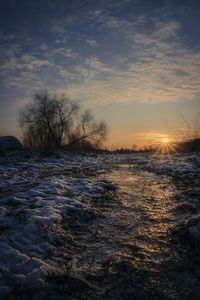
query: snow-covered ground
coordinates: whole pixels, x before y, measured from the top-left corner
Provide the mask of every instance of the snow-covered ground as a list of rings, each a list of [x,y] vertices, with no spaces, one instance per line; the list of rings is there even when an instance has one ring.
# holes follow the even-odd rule
[[[10,157],[8,162],[0,165],[1,187],[0,212],[0,296],[5,297],[13,292],[17,289],[32,289],[37,288],[44,284],[44,279],[49,275],[60,273],[65,269],[57,268],[56,259],[56,249],[57,245],[64,246],[71,237],[68,229],[64,227],[64,221],[68,214],[72,212],[80,218],[85,218],[92,214],[91,207],[91,201],[95,201],[95,197],[105,193],[107,191],[114,188],[114,186],[102,179],[98,179],[98,174],[101,163],[105,163],[106,158],[102,156],[60,155],[56,158],[42,158],[34,154],[33,158],[22,161],[18,161],[14,158]],[[88,178],[91,172],[95,173],[92,179]],[[86,172],[87,176],[85,179],[81,172]],[[55,255],[55,260],[50,259]]]
[[[166,155],[162,156],[158,154],[153,154],[129,155],[127,156],[133,165],[134,163],[142,168],[146,170],[158,173],[158,174],[171,176],[180,180],[188,178],[196,180],[199,180],[200,172],[200,153],[196,152],[189,153],[179,153],[170,155]]]
[[[199,197],[200,167],[200,156],[196,153],[190,154],[178,154],[162,159],[151,154],[133,154],[129,155],[105,154],[81,155],[59,154],[48,157],[41,157],[37,154],[21,157],[12,156],[0,159],[0,190],[1,194],[0,203],[0,291],[1,299],[15,299],[16,290],[20,293],[33,290],[45,285],[46,278],[50,276],[62,275],[66,271],[65,261],[60,262],[60,258],[67,244],[72,242],[73,237],[67,224],[66,219],[73,214],[77,218],[88,220],[95,214],[94,204],[97,198],[102,197],[116,189],[115,184],[106,180],[103,176],[119,163],[127,162],[133,170],[139,168],[147,171],[169,176],[180,181],[192,186],[195,197]],[[200,217],[197,206],[191,222],[191,215],[187,215],[184,226],[188,226],[188,230],[194,238],[200,239]]]

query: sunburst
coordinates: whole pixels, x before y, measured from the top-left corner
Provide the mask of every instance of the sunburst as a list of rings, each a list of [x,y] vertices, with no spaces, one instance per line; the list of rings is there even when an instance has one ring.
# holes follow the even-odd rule
[[[170,154],[175,153],[176,153],[176,150],[172,140],[167,136],[166,136],[162,138],[157,149],[156,154],[157,155],[161,155],[161,159],[162,159],[167,156],[167,158]]]

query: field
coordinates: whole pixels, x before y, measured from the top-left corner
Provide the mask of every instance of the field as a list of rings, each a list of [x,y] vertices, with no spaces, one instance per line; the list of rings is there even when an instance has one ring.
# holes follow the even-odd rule
[[[200,299],[200,155],[196,152],[183,154],[176,154],[162,158],[149,153],[123,154],[67,154],[59,153],[46,157],[33,153],[10,154],[0,158],[0,267],[0,294],[2,299],[117,299]]]

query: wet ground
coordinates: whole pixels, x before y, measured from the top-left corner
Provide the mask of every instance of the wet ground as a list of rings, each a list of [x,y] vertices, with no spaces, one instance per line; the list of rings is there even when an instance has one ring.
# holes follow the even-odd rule
[[[198,282],[192,274],[192,270],[184,270],[184,255],[180,254],[177,244],[172,243],[172,237],[171,233],[176,226],[180,216],[176,213],[177,199],[181,192],[169,177],[157,175],[154,173],[137,170],[128,164],[124,163],[115,166],[111,171],[98,177],[115,184],[109,188],[103,197],[98,195],[93,203],[93,213],[80,218],[72,210],[68,217],[67,222],[71,237],[71,242],[67,245],[66,252],[59,255],[66,255],[66,265],[68,272],[63,276],[49,279],[47,285],[41,294],[41,299],[163,299],[186,299],[190,291]]]
[[[198,154],[189,153],[184,155],[179,154],[161,159],[147,154],[127,155],[77,155],[61,155],[42,158],[36,154],[17,161],[14,158],[0,165],[1,180],[0,235],[0,299],[11,300],[82,300],[119,300],[123,299],[172,300],[200,300],[200,177],[199,158]]]

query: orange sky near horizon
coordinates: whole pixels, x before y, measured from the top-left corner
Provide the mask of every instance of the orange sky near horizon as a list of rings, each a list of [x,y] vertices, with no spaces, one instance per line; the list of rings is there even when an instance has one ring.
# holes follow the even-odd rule
[[[200,132],[200,30],[200,1],[194,0],[187,1],[149,0],[132,1],[128,0],[76,0],[72,1],[60,0],[50,0],[39,1],[23,0],[21,1],[0,1],[5,2],[0,10],[0,28],[4,29],[0,34],[0,46],[1,50],[0,63],[0,135],[13,135],[20,138],[21,134],[19,127],[19,111],[24,105],[32,102],[34,93],[45,89],[57,94],[63,94],[72,101],[79,103],[82,110],[90,108],[96,121],[105,121],[108,127],[109,134],[104,146],[111,148],[126,147],[130,148],[134,145],[141,147],[159,144],[163,137],[169,135],[174,141],[184,136],[190,137],[189,130],[195,128]]]
[[[163,138],[168,138],[172,142],[180,140],[182,138],[179,134],[175,135],[164,132],[160,132],[151,130],[147,131],[136,131],[124,129],[119,129],[115,130],[109,130],[109,134],[108,139],[105,144],[110,150],[118,148],[123,148],[146,147],[157,146],[162,143]]]
[[[131,149],[134,148],[157,147],[163,143],[163,139],[168,138],[170,143],[173,143],[188,139],[195,136],[194,130],[189,131],[185,128],[183,128],[177,132],[163,132],[165,131],[160,132],[155,130],[141,131],[132,130],[128,129],[116,129],[108,128],[107,138],[103,145],[103,146],[109,150],[113,150],[121,148],[127,148]],[[5,135],[15,135],[18,139],[22,140],[22,134],[17,127],[15,131],[8,131],[0,132],[0,136]]]

